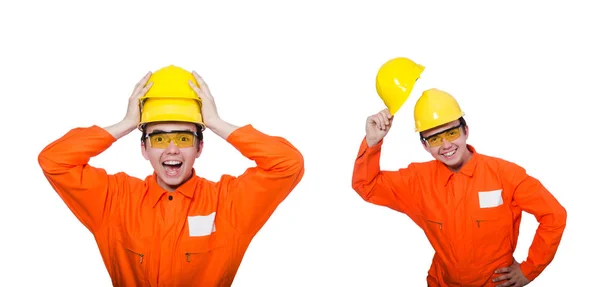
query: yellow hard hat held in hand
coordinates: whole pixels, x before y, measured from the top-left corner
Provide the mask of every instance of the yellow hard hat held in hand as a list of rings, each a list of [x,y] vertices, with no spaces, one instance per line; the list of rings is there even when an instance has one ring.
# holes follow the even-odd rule
[[[392,115],[394,115],[406,101],[413,89],[415,83],[419,78],[425,67],[407,58],[399,57],[388,61],[381,66],[376,77],[376,89],[378,94]]]
[[[165,122],[170,121],[189,122],[197,124],[200,128],[202,132],[205,128],[201,112],[201,100],[189,84],[189,80],[192,80],[194,84],[198,85],[192,73],[174,65],[171,65],[160,69],[153,73],[148,81],[154,83],[149,90],[140,100],[141,119],[138,128],[141,130],[144,125],[151,122]]]

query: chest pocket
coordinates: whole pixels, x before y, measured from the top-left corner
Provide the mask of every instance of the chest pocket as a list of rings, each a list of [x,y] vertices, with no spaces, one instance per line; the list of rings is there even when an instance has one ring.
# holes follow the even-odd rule
[[[482,260],[489,260],[491,256],[496,256],[501,255],[507,252],[512,252],[511,244],[512,228],[512,213],[506,201],[505,203],[502,194],[502,190],[493,190],[491,191],[483,191],[478,193],[478,199],[473,206],[471,218],[474,254],[474,258],[478,258]]]
[[[227,267],[230,260],[232,251],[227,244],[226,235],[215,232],[210,235],[191,237],[185,236],[182,240],[178,255],[176,259],[180,268],[180,274],[181,278],[185,278],[192,281],[202,282],[207,285],[211,284],[213,279],[218,279],[219,275],[223,273]]]
[[[441,250],[444,246],[444,242],[446,241],[447,231],[446,219],[435,210],[428,208],[422,208],[421,212],[422,222],[422,228],[426,235],[430,243],[435,250]]]
[[[113,275],[117,281],[127,283],[124,285],[145,286],[149,286],[148,275],[148,266],[150,255],[150,249],[144,240],[132,237],[122,233],[121,231],[114,235],[114,246],[112,254],[113,265]]]

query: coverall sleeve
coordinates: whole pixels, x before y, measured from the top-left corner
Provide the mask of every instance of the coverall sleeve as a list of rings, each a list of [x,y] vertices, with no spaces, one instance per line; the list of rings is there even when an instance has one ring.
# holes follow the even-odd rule
[[[38,156],[38,161],[45,176],[50,184],[73,213],[84,226],[94,234],[106,217],[112,202],[112,190],[116,189],[116,176],[109,176],[105,170],[88,165],[90,158],[99,154],[111,146],[116,139],[102,128],[97,126],[85,128],[76,128],[69,131],[63,136],[45,147]]]
[[[361,143],[357,157],[355,161],[352,180],[352,187],[360,196],[364,201],[374,204],[387,207],[410,216],[414,214],[416,206],[415,202],[415,184],[416,174],[412,164],[407,167],[394,171],[382,171],[380,168],[380,159],[383,140],[375,145],[368,147],[365,137]]]
[[[220,207],[224,212],[233,226],[239,233],[254,234],[261,228],[278,206],[300,182],[304,174],[304,159],[302,154],[289,142],[285,138],[267,135],[257,130],[250,124],[237,129],[227,139],[243,156],[255,162],[257,166],[249,168],[241,175],[237,177],[225,175],[220,179],[221,191]]]
[[[540,181],[526,173],[525,169],[514,164],[510,164],[507,168],[508,181],[514,189],[513,199],[513,203],[526,212],[534,215],[539,224],[529,250],[527,259],[521,265],[522,272],[531,281],[538,277],[553,259],[556,253],[564,231],[566,226],[566,219],[567,215],[566,210],[558,201],[543,185]]]

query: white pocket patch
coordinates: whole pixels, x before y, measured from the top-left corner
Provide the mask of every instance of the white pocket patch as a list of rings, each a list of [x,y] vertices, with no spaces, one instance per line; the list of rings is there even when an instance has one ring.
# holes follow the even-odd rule
[[[216,212],[214,212],[208,215],[188,216],[189,236],[191,237],[206,236],[211,234],[211,233],[216,231],[215,222],[214,224]]]
[[[498,190],[488,191],[483,191],[479,192],[479,202],[480,208],[488,208],[495,207],[499,206],[503,204],[502,194],[502,190]]]

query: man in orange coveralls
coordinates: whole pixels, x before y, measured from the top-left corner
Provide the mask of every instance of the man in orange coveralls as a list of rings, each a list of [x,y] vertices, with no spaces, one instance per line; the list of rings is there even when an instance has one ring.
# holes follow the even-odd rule
[[[250,242],[277,207],[296,186],[304,175],[304,163],[302,154],[285,139],[261,133],[250,125],[238,127],[224,121],[218,115],[212,95],[201,77],[194,72],[188,74],[192,82],[180,81],[201,99],[201,114],[204,120],[202,125],[191,122],[153,122],[143,126],[142,154],[154,168],[153,174],[142,180],[123,173],[109,174],[103,169],[90,166],[88,161],[108,148],[117,140],[136,129],[140,121],[139,99],[158,81],[146,84],[151,74],[146,75],[136,86],[130,98],[127,112],[123,120],[111,126],[102,128],[97,126],[73,129],[43,149],[39,156],[39,163],[49,182],[73,213],[94,235],[106,267],[115,286],[230,286]],[[196,175],[193,165],[202,152],[202,130],[204,125],[236,148],[244,156],[256,162],[257,166],[248,169],[239,177],[223,175],[218,182],[213,182]],[[183,73],[172,66],[162,72],[173,74],[162,78],[170,79]],[[192,118],[199,115],[179,114],[175,117]],[[181,85],[173,89],[179,91],[186,90]]]
[[[523,168],[512,162],[478,153],[467,141],[469,129],[459,105],[451,95],[438,89],[431,89],[424,92],[417,102],[414,109],[415,124],[425,150],[431,154],[435,160],[421,163],[411,163],[405,168],[393,171],[381,171],[379,162],[383,139],[391,128],[393,118],[387,109],[368,117],[366,123],[366,135],[363,139],[355,163],[352,182],[353,189],[367,202],[387,207],[407,215],[424,231],[435,252],[426,281],[429,286],[525,286],[537,277],[554,258],[566,224],[566,211],[546,188],[536,179],[527,174]],[[526,261],[518,264],[513,256],[517,242],[522,211],[534,214],[539,224]]]

